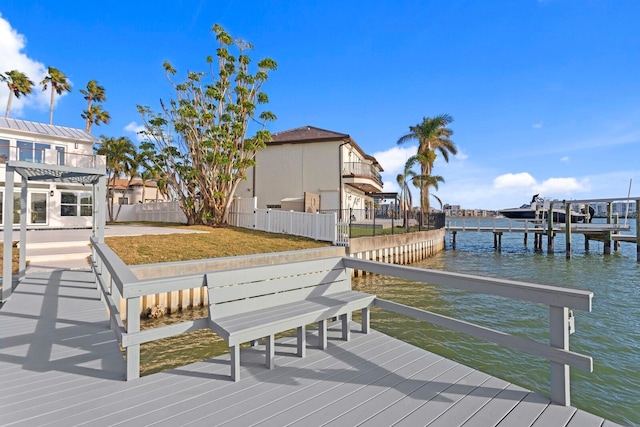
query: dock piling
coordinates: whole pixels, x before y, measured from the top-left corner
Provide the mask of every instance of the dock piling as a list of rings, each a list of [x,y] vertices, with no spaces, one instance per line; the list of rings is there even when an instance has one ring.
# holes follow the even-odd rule
[[[572,236],[571,231],[571,203],[567,203],[565,206],[565,223],[566,231],[565,229],[566,251],[566,259],[571,259],[571,242]]]

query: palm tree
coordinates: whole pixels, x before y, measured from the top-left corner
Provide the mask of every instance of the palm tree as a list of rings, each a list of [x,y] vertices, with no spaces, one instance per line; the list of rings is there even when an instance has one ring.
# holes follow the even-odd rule
[[[82,112],[81,117],[86,120],[86,131],[90,132],[93,124],[99,125],[102,123],[109,124],[111,118],[109,113],[107,111],[103,110],[101,105],[92,105]]]
[[[27,95],[31,93],[35,84],[35,83],[26,76],[26,74],[16,70],[12,70],[0,75],[0,80],[7,83],[9,90],[9,95],[5,114],[5,118],[7,118],[11,109],[12,97],[20,98],[20,96]]]
[[[54,92],[61,96],[63,92],[71,92],[71,87],[65,74],[59,70],[53,67],[49,66],[47,75],[40,83],[43,87],[43,91],[47,90],[49,85],[51,90],[50,113],[50,120],[49,124],[52,124],[53,114],[54,96]]]
[[[93,102],[105,102],[106,100],[105,90],[103,86],[99,85],[96,80],[90,80],[87,84],[86,90],[81,88],[80,92],[84,95],[84,99],[88,101],[87,109],[82,112],[81,117],[86,120],[86,131],[90,132],[92,124],[100,125],[100,122],[108,124],[110,120],[110,116],[108,112],[104,111],[100,105],[93,106]]]
[[[408,213],[413,204],[412,195],[407,181],[417,174],[412,169],[417,161],[416,156],[413,156],[407,160],[404,167],[403,173],[397,175],[396,179],[401,191],[401,203],[403,214],[403,228],[408,229]]]
[[[97,154],[106,156],[106,163],[108,198],[110,202],[108,206],[109,221],[113,221],[117,218],[117,214],[114,218],[113,206],[114,206],[115,187],[116,179],[123,175],[131,177],[133,169],[137,169],[135,164],[136,148],[134,144],[128,138],[124,137],[115,138],[111,137],[101,136],[101,145],[95,149]]]
[[[432,118],[424,117],[422,123],[409,127],[410,132],[398,139],[397,143],[400,144],[410,141],[417,140],[419,144],[418,153],[422,153],[421,170],[421,175],[429,178],[432,174],[433,165],[437,156],[436,151],[440,152],[445,161],[449,162],[449,154],[453,155],[457,154],[457,149],[451,138],[453,131],[445,126],[453,122],[453,118],[447,114],[442,114]],[[422,212],[429,209],[429,186],[425,186],[421,196],[421,208]]]

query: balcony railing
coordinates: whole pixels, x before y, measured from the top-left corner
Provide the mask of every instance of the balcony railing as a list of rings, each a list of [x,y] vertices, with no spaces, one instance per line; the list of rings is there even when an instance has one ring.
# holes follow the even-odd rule
[[[372,178],[382,185],[382,180],[380,174],[376,168],[371,164],[360,162],[345,162],[343,165],[343,170],[342,172],[343,176],[348,175],[368,177]]]
[[[103,169],[106,165],[106,157],[101,155],[90,154],[72,153],[64,151],[58,148],[54,149],[30,148],[0,146],[0,164],[5,164],[9,161],[14,161],[23,162],[46,165],[54,165],[67,166],[79,168],[94,168]]]

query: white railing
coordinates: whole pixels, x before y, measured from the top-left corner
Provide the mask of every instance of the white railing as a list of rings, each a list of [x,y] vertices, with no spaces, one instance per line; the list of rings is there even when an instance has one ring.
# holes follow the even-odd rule
[[[11,161],[24,162],[45,165],[49,165],[68,166],[77,168],[104,169],[106,166],[106,156],[91,154],[75,153],[53,149],[32,149],[21,147],[3,147],[0,151],[0,165]]]
[[[547,359],[551,364],[551,400],[562,405],[570,406],[570,383],[569,366],[593,372],[593,358],[569,350],[569,337],[576,327],[570,309],[591,311],[593,293],[588,291],[493,278],[395,265],[343,257],[345,267],[417,282],[427,283],[479,293],[547,305],[549,309],[549,344],[543,343],[446,316],[378,298],[374,299],[374,305],[382,309],[408,316]],[[92,238],[92,262],[101,296],[109,312],[111,328],[116,332],[118,340],[126,352],[127,380],[138,378],[140,374],[140,345],[149,342],[209,327],[207,318],[190,320],[140,331],[140,299],[146,295],[200,288],[206,283],[205,272],[176,276],[140,280],[107,245]],[[124,323],[120,312],[121,300],[125,300],[126,324]],[[244,274],[245,269],[230,269],[227,274]]]

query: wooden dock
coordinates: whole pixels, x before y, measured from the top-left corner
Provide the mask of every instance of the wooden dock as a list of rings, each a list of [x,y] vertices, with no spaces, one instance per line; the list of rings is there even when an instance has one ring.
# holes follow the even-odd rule
[[[125,367],[115,334],[109,327],[108,316],[96,290],[92,273],[56,270],[50,273],[26,277],[0,312],[0,426],[145,425],[305,425],[405,425],[484,426],[488,425],[523,426],[611,426],[615,424],[576,408],[553,404],[546,398],[514,385],[374,331],[367,335],[357,332],[358,326],[354,324],[350,342],[338,340],[339,329],[331,330],[328,348],[324,352],[314,348],[317,337],[313,330],[308,332],[308,349],[306,358],[296,357],[293,340],[285,338],[276,343],[276,369],[266,370],[261,346],[241,350],[242,381],[235,383],[228,378],[229,355],[223,356],[130,381],[125,381]]]

